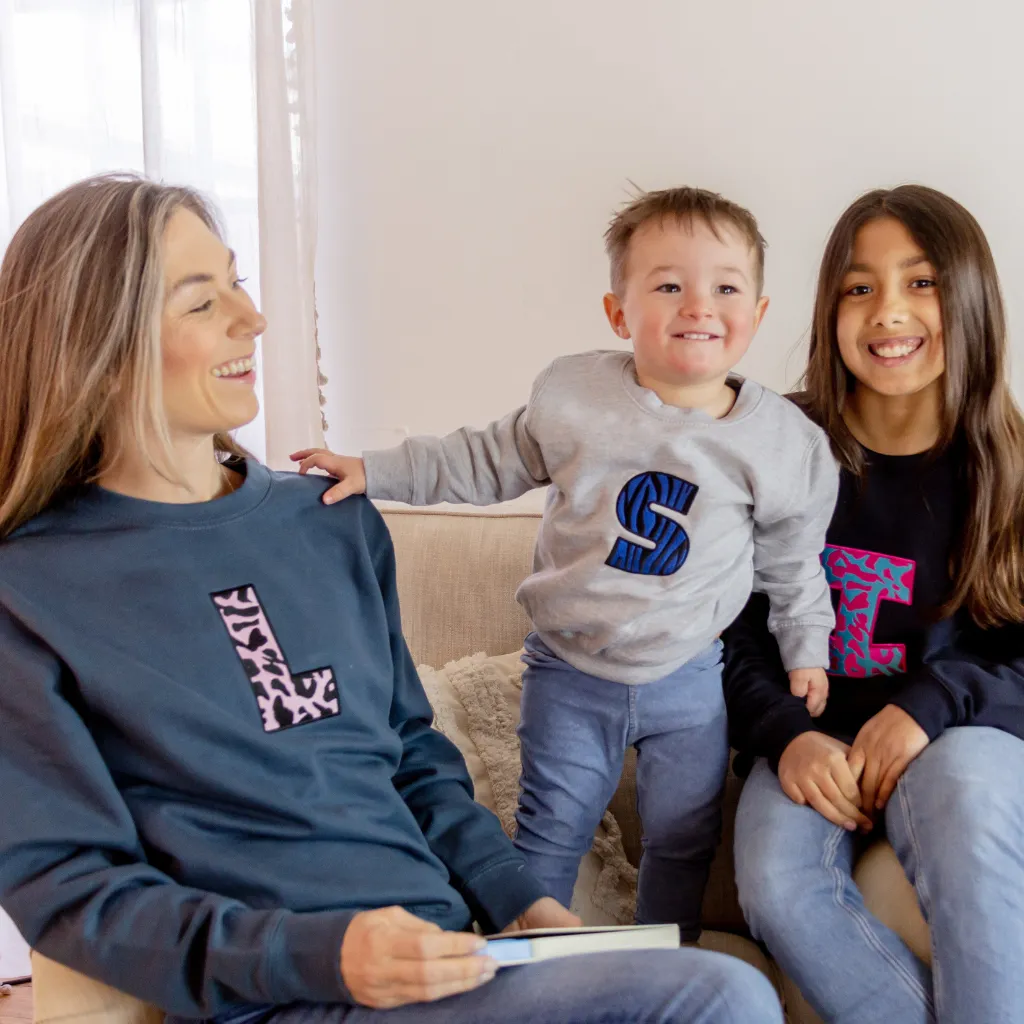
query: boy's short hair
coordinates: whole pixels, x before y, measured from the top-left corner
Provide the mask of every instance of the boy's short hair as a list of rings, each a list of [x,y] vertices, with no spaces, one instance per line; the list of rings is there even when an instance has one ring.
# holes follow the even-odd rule
[[[747,242],[754,254],[754,266],[758,295],[762,292],[764,280],[764,254],[766,243],[759,230],[756,219],[748,210],[714,192],[699,188],[686,186],[641,193],[614,216],[605,234],[605,247],[609,258],[612,290],[618,295],[624,282],[629,248],[633,236],[638,229],[649,222],[671,219],[691,227],[695,219],[701,221],[720,239],[719,226],[724,223],[736,229]]]

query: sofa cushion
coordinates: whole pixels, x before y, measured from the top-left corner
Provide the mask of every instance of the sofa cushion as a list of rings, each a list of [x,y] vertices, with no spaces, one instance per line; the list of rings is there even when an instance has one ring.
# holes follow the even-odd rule
[[[881,840],[873,843],[859,858],[852,875],[862,893],[867,909],[885,925],[897,933],[917,957],[927,964],[931,963],[930,933],[914,888],[908,879],[891,845],[887,841]]]
[[[533,551],[540,517],[529,515],[485,515],[389,510],[384,515],[396,549],[398,585],[405,637],[416,662],[438,667],[481,650],[495,655],[519,650],[530,628],[529,620],[514,599],[517,588],[532,570]]]

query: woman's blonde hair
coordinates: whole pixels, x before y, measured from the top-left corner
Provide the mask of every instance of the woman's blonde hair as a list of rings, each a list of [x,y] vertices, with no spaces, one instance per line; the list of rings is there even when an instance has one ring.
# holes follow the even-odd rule
[[[829,434],[836,457],[850,472],[861,474],[865,457],[843,419],[842,410],[855,382],[841,357],[836,334],[837,314],[843,280],[848,270],[857,233],[864,225],[881,218],[895,218],[906,228],[936,269],[945,355],[942,411],[937,452],[957,443],[964,453],[965,524],[952,561],[952,592],[942,612],[952,614],[963,606],[981,627],[1024,622],[1024,419],[1013,398],[1006,375],[1007,335],[1002,298],[992,253],[980,225],[964,207],[941,192],[919,185],[905,185],[889,190],[875,190],[860,197],[841,216],[828,240],[820,269],[802,406]]]
[[[115,465],[125,445],[137,445],[157,470],[170,478],[176,477],[162,398],[160,327],[164,291],[162,243],[167,222],[178,209],[187,208],[220,236],[214,211],[199,193],[184,187],[165,186],[135,175],[115,174],[93,177],[70,186],[38,207],[16,231],[0,265],[0,539],[47,507],[56,496],[85,485]],[[217,452],[245,455],[228,435],[215,436]]]

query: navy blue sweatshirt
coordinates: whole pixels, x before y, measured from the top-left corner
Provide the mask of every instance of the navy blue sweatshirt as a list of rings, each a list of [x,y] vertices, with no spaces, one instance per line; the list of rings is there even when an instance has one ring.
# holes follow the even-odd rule
[[[866,721],[889,703],[905,709],[923,728],[931,741],[952,726],[973,725],[999,727],[1024,739],[1024,625],[985,630],[978,628],[965,610],[943,620],[938,611],[950,594],[950,558],[964,525],[966,489],[962,449],[957,444],[939,455],[888,456],[866,451],[866,470],[862,480],[842,471],[838,503],[827,533],[824,560],[838,622],[830,640],[830,695],[824,716],[812,720],[803,701],[793,697],[766,620],[767,606],[762,594],[753,596],[741,616],[726,633],[725,684],[732,744],[745,754],[740,767],[753,756],[766,756],[774,768],[789,742],[805,731],[819,729],[849,743]]]
[[[432,714],[401,634],[392,544],[382,519],[365,498],[323,507],[324,479],[274,473],[250,459],[241,488],[215,502],[181,505],[146,502],[93,487],[43,513],[0,544],[0,901],[33,947],[59,961],[181,1016],[208,1016],[237,1005],[351,1001],[340,976],[340,948],[347,924],[358,910],[397,904],[448,929],[464,929],[476,918],[486,930],[502,928],[543,893],[489,811],[475,803],[461,754],[431,726]]]

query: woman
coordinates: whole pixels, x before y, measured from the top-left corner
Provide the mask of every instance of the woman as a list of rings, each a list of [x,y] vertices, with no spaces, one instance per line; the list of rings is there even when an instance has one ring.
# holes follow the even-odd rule
[[[782,1021],[767,980],[739,961],[694,950],[612,954],[498,974],[469,925],[489,931],[577,924],[577,919],[544,894],[490,812],[475,804],[461,756],[431,725],[431,712],[401,636],[392,548],[382,519],[363,498],[329,510],[319,503],[326,481],[270,472],[241,451],[226,434],[255,416],[253,353],[265,323],[248,298],[209,209],[195,193],[134,178],[104,177],[74,185],[35,210],[13,239],[0,268],[0,787],[0,899],[31,944],[53,958],[179,1015],[227,1020],[334,1021],[454,1022],[556,1019],[643,1021]]]
[[[814,721],[788,688],[757,597],[727,635],[726,690],[734,745],[757,759],[741,796],[735,849],[740,899],[748,922],[826,1022],[992,1022],[1024,1019],[1024,741],[1024,425],[1004,376],[1006,337],[1000,293],[989,246],[974,217],[952,199],[925,187],[905,186],[862,196],[842,215],[829,240],[820,273],[803,407],[828,433],[842,470],[840,495],[823,556],[838,609],[831,645],[830,697],[824,715]],[[859,846],[857,831],[887,835],[915,887],[931,929],[932,971],[867,910],[850,874]]]

